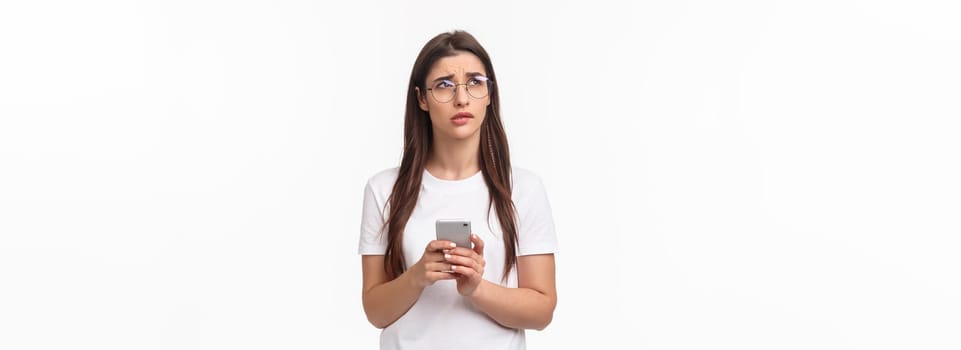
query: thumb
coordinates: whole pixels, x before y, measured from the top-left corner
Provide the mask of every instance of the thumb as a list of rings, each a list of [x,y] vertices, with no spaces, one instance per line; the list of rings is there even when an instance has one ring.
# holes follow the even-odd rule
[[[475,234],[471,234],[470,238],[474,245],[474,249],[476,253],[482,256],[484,255],[484,242],[479,236]]]

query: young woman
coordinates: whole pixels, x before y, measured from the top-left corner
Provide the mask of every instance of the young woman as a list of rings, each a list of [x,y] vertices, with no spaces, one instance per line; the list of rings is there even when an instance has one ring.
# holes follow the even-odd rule
[[[473,36],[461,30],[438,35],[424,45],[413,67],[409,83],[405,121],[403,157],[400,166],[377,173],[368,180],[365,190],[359,250],[362,257],[364,310],[369,321],[381,330],[381,349],[525,349],[525,329],[543,330],[551,321],[556,304],[554,255],[557,243],[550,206],[541,180],[533,173],[511,166],[506,136],[500,118],[497,82],[489,55]],[[455,246],[451,241],[435,239],[435,220],[461,218],[472,221],[471,246]]]

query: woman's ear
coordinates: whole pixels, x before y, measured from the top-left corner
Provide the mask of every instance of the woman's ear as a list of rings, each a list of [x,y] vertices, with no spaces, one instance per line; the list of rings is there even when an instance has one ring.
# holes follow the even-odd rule
[[[417,95],[418,102],[421,109],[426,112],[430,112],[429,111],[425,95],[421,93],[419,87],[415,87],[415,91]]]

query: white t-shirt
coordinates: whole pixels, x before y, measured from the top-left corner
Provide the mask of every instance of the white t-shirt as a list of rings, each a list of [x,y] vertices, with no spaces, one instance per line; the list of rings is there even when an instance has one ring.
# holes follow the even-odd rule
[[[524,330],[505,328],[472,306],[456,289],[456,282],[452,280],[441,280],[426,288],[412,307],[394,323],[382,330],[380,342],[381,349],[526,349]],[[517,287],[516,269],[512,269],[506,282],[502,282],[505,250],[495,208],[488,217],[489,193],[481,171],[464,180],[441,180],[424,171],[419,198],[403,233],[403,250],[408,269],[420,259],[428,242],[435,239],[435,219],[460,218],[471,220],[471,229],[485,242],[485,265],[484,279],[509,287]],[[518,256],[556,253],[558,246],[550,207],[541,179],[531,172],[514,167],[512,199],[517,210]],[[385,255],[388,237],[384,223],[390,211],[385,207],[398,173],[398,167],[379,172],[370,178],[366,186],[359,244],[359,255]]]

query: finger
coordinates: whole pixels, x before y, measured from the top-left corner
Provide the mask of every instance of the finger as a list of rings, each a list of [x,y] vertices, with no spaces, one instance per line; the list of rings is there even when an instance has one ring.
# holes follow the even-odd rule
[[[452,271],[452,263],[448,262],[443,262],[439,262],[431,263],[426,266],[428,272],[439,272],[448,273]]]
[[[460,265],[451,265],[452,275],[455,274],[472,279],[473,278],[481,276],[482,272],[471,268]]]
[[[439,251],[445,249],[450,249],[456,247],[456,244],[448,240],[431,240],[425,249],[427,251]]]
[[[484,241],[476,234],[471,234],[471,241],[473,242],[474,246],[474,250],[478,255],[483,256],[484,254]]]
[[[445,261],[446,261],[453,265],[457,265],[469,268],[474,269],[478,266],[476,260],[470,257],[466,257],[458,255],[449,254],[445,254],[444,257]]]
[[[431,271],[427,273],[427,278],[431,281],[456,279],[459,276],[450,272],[443,272]]]
[[[443,250],[444,253],[448,254],[457,255],[474,258],[476,260],[483,256],[484,245],[482,240],[477,237],[476,242],[480,242],[479,244],[475,244],[473,249],[468,247],[459,247]],[[474,241],[473,234],[471,240]]]
[[[443,262],[444,260],[444,255],[442,252],[438,251],[425,251],[421,259],[422,260],[426,262]]]
[[[484,261],[477,261],[472,259],[454,255],[445,255],[445,258],[452,264],[451,267],[452,272],[460,275],[472,278],[479,276],[483,276],[484,272]]]
[[[485,266],[485,261],[484,257],[476,252],[475,250],[461,247],[453,249],[444,251],[445,256],[444,259],[446,259],[446,255],[450,255],[456,257],[461,257],[467,260],[457,260],[460,261],[470,261],[474,262],[474,265],[468,265],[477,270],[478,266],[482,267]],[[466,265],[468,264],[464,263],[460,265]]]

